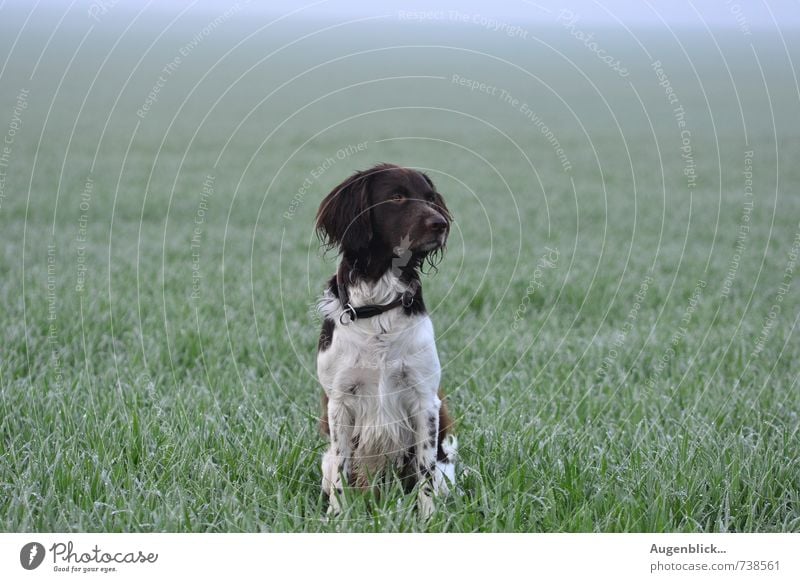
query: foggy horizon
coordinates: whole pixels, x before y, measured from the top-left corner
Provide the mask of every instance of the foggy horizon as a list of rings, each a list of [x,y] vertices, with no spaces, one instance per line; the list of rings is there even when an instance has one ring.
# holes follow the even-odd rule
[[[677,3],[629,3],[618,0],[599,2],[592,0],[574,0],[567,5],[550,1],[506,0],[489,5],[473,0],[458,2],[451,0],[392,2],[370,5],[350,0],[322,0],[301,5],[287,0],[275,0],[267,6],[250,1],[228,2],[213,0],[163,4],[141,0],[101,0],[78,2],[67,0],[35,4],[33,8],[24,0],[0,0],[0,14],[5,10],[22,10],[41,13],[56,9],[62,11],[68,8],[78,12],[92,9],[139,12],[142,8],[151,13],[179,13],[186,8],[186,15],[222,12],[232,7],[273,17],[287,16],[297,20],[325,20],[349,18],[384,17],[407,22],[434,22],[458,24],[464,18],[478,16],[507,24],[537,27],[557,27],[565,11],[583,23],[598,27],[631,28],[709,28],[715,30],[749,30],[757,32],[800,27],[800,4],[789,0],[779,0],[753,4],[742,1],[714,0],[687,0]]]

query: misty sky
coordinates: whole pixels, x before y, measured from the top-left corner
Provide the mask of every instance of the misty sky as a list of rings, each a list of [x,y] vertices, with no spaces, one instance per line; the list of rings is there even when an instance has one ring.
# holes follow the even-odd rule
[[[396,14],[399,10],[414,11],[453,11],[475,13],[517,22],[550,24],[562,9],[566,8],[579,15],[582,21],[597,24],[619,25],[617,18],[628,26],[663,26],[662,19],[671,26],[701,25],[701,17],[711,27],[738,27],[737,16],[753,28],[775,28],[776,22],[783,28],[800,26],[800,0],[683,0],[661,1],[635,0],[567,0],[560,2],[549,0],[496,0],[492,1],[462,0],[412,0],[373,2],[350,0],[329,0],[302,2],[290,0],[272,0],[259,4],[261,9],[277,13],[284,13],[306,5],[303,13],[311,17],[360,16],[383,14]],[[219,7],[228,4],[220,0],[199,0],[199,5]]]
[[[496,19],[510,25],[521,24],[549,26],[554,25],[560,12],[565,8],[579,16],[581,22],[595,26],[664,27],[702,27],[704,23],[711,28],[748,28],[754,30],[800,28],[800,0],[560,0],[395,0],[370,2],[362,0],[37,0],[0,0],[0,18],[4,9],[10,8],[41,11],[68,6],[72,9],[85,12],[88,7],[95,4],[112,6],[116,13],[148,4],[148,11],[156,12],[163,11],[173,12],[187,5],[192,5],[191,11],[196,13],[208,10],[217,13],[237,4],[247,4],[247,11],[280,15],[300,9],[292,18],[352,18],[381,15],[397,17],[399,11],[440,12],[439,20],[453,20],[450,11]]]

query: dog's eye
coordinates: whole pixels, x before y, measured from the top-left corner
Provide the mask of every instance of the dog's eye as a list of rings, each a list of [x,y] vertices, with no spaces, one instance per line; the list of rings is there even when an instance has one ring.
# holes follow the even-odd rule
[[[394,192],[391,196],[391,200],[394,201],[402,201],[403,199],[403,194],[398,191],[399,192]]]

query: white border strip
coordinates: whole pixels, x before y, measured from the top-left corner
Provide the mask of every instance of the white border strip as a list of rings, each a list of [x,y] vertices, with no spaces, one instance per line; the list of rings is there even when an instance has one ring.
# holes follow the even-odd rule
[[[800,580],[800,534],[39,534],[0,534],[0,580],[128,580],[157,579],[229,580],[250,579],[273,580],[317,578],[321,581],[366,579],[383,582],[438,578],[450,580],[562,580],[566,579],[657,580]],[[21,559],[40,561],[40,565],[31,571],[22,567]],[[30,555],[34,542],[46,550],[42,559],[38,548]]]

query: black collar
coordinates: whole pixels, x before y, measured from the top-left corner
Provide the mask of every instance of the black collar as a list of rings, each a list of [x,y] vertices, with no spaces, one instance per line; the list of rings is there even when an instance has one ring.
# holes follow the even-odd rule
[[[401,306],[405,308],[410,308],[414,301],[414,293],[409,290],[397,295],[395,299],[389,303],[381,305],[375,304],[354,307],[349,301],[349,297],[341,268],[337,274],[337,288],[340,301],[344,308],[344,310],[339,319],[340,324],[347,325],[358,319],[367,319]]]

